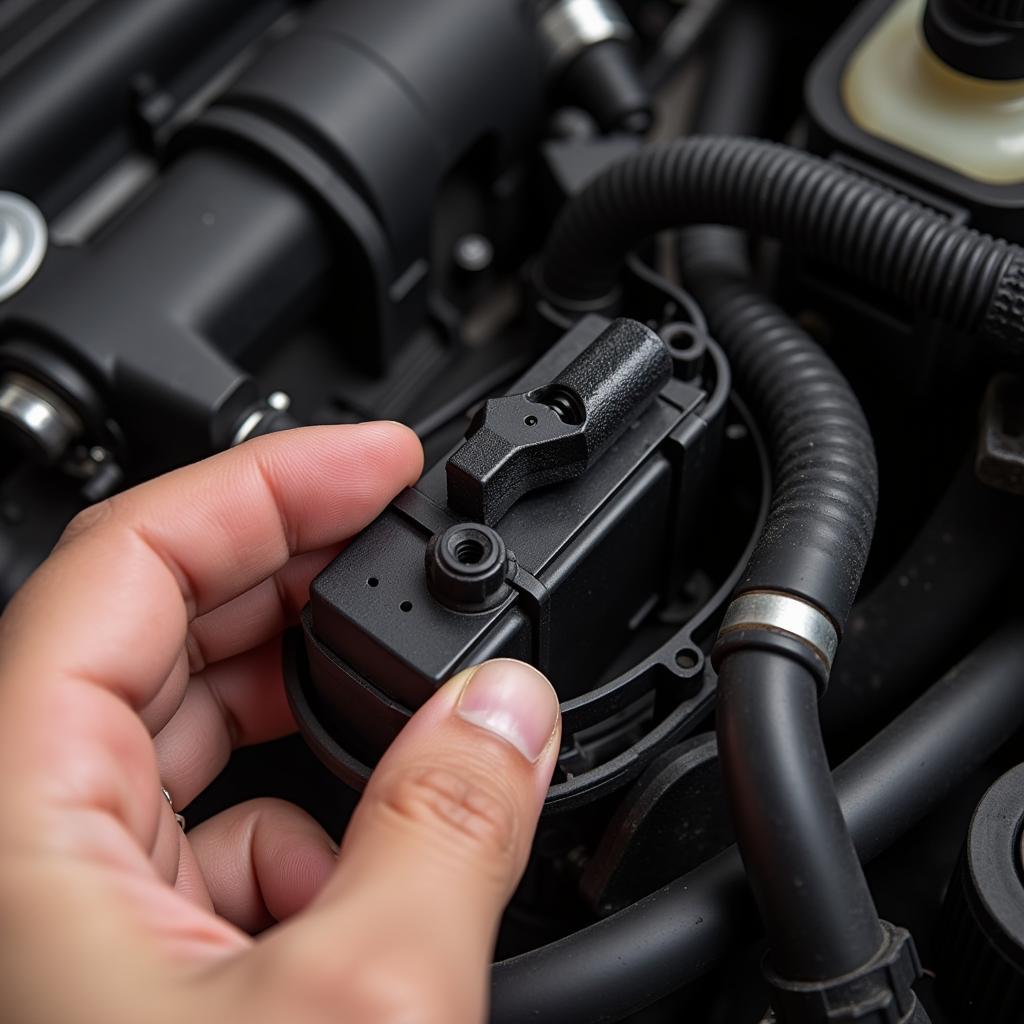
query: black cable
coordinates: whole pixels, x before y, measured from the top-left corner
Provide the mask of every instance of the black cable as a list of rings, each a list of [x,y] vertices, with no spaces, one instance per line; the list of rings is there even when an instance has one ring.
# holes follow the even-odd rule
[[[731,847],[702,866],[620,912],[549,945],[495,965],[493,977],[492,1020],[498,1024],[594,1024],[615,1021],[663,997],[706,973],[739,942],[756,935],[756,915],[737,848]],[[837,770],[833,776],[846,823],[862,861],[871,860],[943,802],[956,785],[968,777],[1024,724],[1024,688],[1020,683],[1020,666],[1024,661],[1024,619],[1000,629]]]

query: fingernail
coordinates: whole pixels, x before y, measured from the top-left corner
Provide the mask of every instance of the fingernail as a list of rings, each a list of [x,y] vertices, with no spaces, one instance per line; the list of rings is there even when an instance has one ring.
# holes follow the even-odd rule
[[[456,709],[462,719],[503,739],[516,748],[531,763],[537,760],[545,750],[557,724],[559,712],[558,699],[549,681],[535,669],[521,662],[509,660],[487,662],[474,672],[463,691]]]

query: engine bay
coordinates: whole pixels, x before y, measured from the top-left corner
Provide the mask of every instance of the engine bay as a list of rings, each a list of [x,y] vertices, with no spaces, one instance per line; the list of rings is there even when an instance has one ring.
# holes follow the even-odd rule
[[[518,658],[544,671],[560,696],[564,738],[527,872],[503,919],[493,974],[491,1018],[504,1024],[692,1021],[1019,1024],[1024,1020],[1024,626],[1015,585],[1024,534],[1024,4],[1007,0],[372,0],[7,0],[0,12],[0,595],[6,604],[81,509],[159,474],[270,433],[310,425],[396,419],[420,436],[427,470],[313,581],[308,606],[283,637],[284,678],[298,734],[240,752],[186,813],[190,824],[248,796],[284,796],[340,834],[373,767],[411,716],[453,673],[492,657]]]

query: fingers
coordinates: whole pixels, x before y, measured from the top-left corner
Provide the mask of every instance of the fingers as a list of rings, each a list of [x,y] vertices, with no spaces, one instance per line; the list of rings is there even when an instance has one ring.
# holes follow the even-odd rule
[[[184,808],[207,787],[226,765],[233,749],[270,740],[294,731],[294,721],[287,702],[281,675],[281,643],[277,639],[253,650],[210,666],[189,679],[182,702],[176,713],[153,739],[162,785],[168,789],[177,808]]]
[[[259,799],[237,805],[190,830],[189,839],[215,910],[221,916],[246,931],[254,933],[291,916],[306,906],[335,869],[337,848],[320,826],[300,808],[286,802],[269,799]]]
[[[518,662],[497,660],[453,680],[413,717],[376,769],[344,838],[338,870],[306,914],[255,948],[253,963],[259,965],[272,955],[303,964],[302,997],[320,1006],[334,1002],[339,1019],[477,1022],[484,1018],[490,961],[499,918],[522,873],[557,754],[560,728],[557,697],[547,681],[533,669]],[[340,933],[357,935],[355,963],[339,972],[337,962],[324,957]]]
[[[332,546],[294,557],[278,572],[244,593],[198,618],[192,623],[189,634],[190,666],[193,672],[201,671],[204,666],[246,651],[279,635],[283,629],[295,622],[309,598],[309,586],[315,576],[339,553],[340,545]]]
[[[364,527],[402,487],[414,481],[421,467],[420,447],[409,430],[394,423],[311,428],[265,437],[147,483],[87,511],[73,523],[61,544],[13,603],[3,627],[4,664],[31,655],[35,675],[60,673],[98,681],[138,707],[148,704],[175,664],[188,621],[255,587],[284,566],[291,556],[335,543]],[[59,635],[60,645],[46,641]]]
[[[397,424],[380,424],[302,429],[258,440],[143,485],[95,508],[75,523],[55,552],[20,592],[0,621],[0,767],[18,781],[14,792],[0,780],[0,802],[24,803],[25,808],[89,806],[116,817],[149,850],[160,811],[159,782],[146,728],[129,710],[153,706],[157,694],[181,662],[188,620],[253,588],[297,555],[335,544],[367,523],[400,488],[416,479],[422,456],[415,435]],[[20,841],[52,842],[46,829],[30,837],[22,829]]]

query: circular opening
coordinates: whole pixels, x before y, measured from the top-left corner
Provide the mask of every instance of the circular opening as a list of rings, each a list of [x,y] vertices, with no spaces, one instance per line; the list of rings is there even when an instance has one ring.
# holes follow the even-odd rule
[[[536,425],[538,421],[536,416],[530,415],[524,418],[524,424],[527,426],[532,426]]]
[[[527,394],[528,400],[537,404],[546,406],[550,409],[567,425],[582,425],[586,419],[586,410],[580,398],[565,386],[555,383],[543,387]]]
[[[407,613],[411,611],[413,606],[411,601],[405,600],[400,605],[400,611]]]
[[[700,652],[691,648],[683,648],[677,652],[675,659],[677,664],[681,669],[689,671],[694,669],[700,664],[701,658]]]
[[[372,588],[378,587],[379,583],[379,579],[375,577],[370,577],[367,581],[367,585]]]
[[[459,563],[465,565],[475,565],[480,563],[485,555],[485,549],[483,543],[475,537],[465,537],[457,542],[454,549],[455,556]]]

